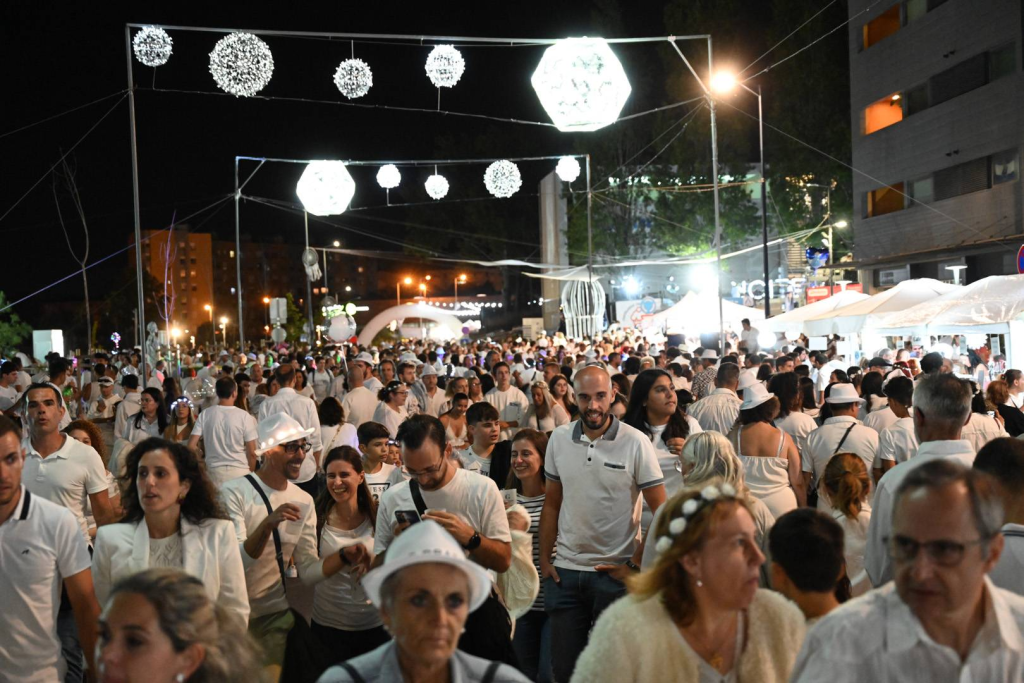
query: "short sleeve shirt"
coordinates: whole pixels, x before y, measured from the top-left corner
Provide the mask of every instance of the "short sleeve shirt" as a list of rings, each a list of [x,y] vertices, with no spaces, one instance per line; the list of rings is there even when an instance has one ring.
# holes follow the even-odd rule
[[[191,434],[203,438],[206,463],[208,467],[214,467],[231,465],[249,467],[245,449],[245,443],[257,440],[257,427],[255,419],[247,412],[234,406],[214,405],[202,411],[196,421]]]
[[[26,454],[22,477],[23,484],[33,494],[70,510],[78,523],[83,539],[90,544],[86,514],[88,496],[108,490],[106,471],[102,460],[96,450],[66,435],[62,447],[43,459],[32,445],[29,437],[22,441]]]

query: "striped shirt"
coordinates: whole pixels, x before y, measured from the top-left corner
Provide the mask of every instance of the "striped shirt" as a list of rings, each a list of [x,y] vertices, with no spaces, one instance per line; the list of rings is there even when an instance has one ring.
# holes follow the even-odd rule
[[[535,497],[526,497],[521,494],[517,494],[517,503],[523,506],[529,514],[531,522],[528,530],[532,535],[532,554],[535,567],[540,575],[539,558],[540,547],[539,532],[539,526],[541,514],[545,499],[545,493]],[[539,593],[530,611],[544,611],[544,596],[543,581],[541,581]],[[554,561],[555,548],[553,548],[551,560]]]

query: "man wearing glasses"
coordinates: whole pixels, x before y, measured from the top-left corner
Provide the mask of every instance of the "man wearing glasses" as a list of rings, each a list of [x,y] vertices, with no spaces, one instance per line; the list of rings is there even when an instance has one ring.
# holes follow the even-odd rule
[[[997,587],[987,575],[998,561],[1003,550],[1003,508],[992,477],[949,459],[933,459],[908,474],[896,492],[891,536],[887,541],[896,580],[832,611],[810,633],[797,660],[791,680],[797,683],[826,680],[835,683],[862,681],[1024,681],[1024,597]]]

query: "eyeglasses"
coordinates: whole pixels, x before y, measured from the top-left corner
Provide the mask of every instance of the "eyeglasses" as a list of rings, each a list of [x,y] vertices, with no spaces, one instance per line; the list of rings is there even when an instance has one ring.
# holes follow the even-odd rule
[[[311,450],[312,446],[308,443],[291,442],[284,444],[283,448],[287,454],[294,454],[300,451],[307,453]]]
[[[980,538],[962,543],[948,540],[940,540],[925,542],[919,542],[906,536],[896,536],[885,540],[892,557],[896,562],[912,562],[916,557],[919,550],[923,548],[930,561],[940,566],[951,567],[958,565],[963,559],[967,547],[986,543],[992,539],[988,537]]]
[[[443,467],[445,458],[442,454],[441,460],[435,465],[420,471],[414,471],[403,465],[402,470],[404,473],[414,478],[418,478],[436,473]]]

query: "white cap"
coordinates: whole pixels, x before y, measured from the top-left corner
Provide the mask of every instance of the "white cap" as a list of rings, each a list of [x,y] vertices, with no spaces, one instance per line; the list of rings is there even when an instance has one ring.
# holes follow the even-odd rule
[[[267,417],[258,423],[258,447],[255,453],[259,455],[278,445],[295,441],[311,434],[314,428],[304,429],[301,424],[285,412],[278,412]]]
[[[746,410],[754,408],[766,402],[775,396],[773,393],[767,391],[763,384],[757,382],[744,390],[744,400],[739,409]]]
[[[372,366],[373,364],[373,358],[369,353],[365,352],[360,352],[353,360],[353,362],[362,362]]]
[[[361,583],[363,589],[373,604],[380,609],[382,605],[381,586],[387,578],[399,571],[413,565],[427,563],[439,563],[448,564],[466,573],[469,585],[469,612],[473,611],[482,605],[491,592],[491,580],[485,569],[466,558],[464,550],[450,534],[434,521],[426,520],[409,526],[389,547],[382,565],[366,574]]]
[[[853,384],[849,383],[840,383],[832,385],[829,397],[825,399],[826,402],[836,404],[857,403],[862,404],[866,401],[859,397]]]

